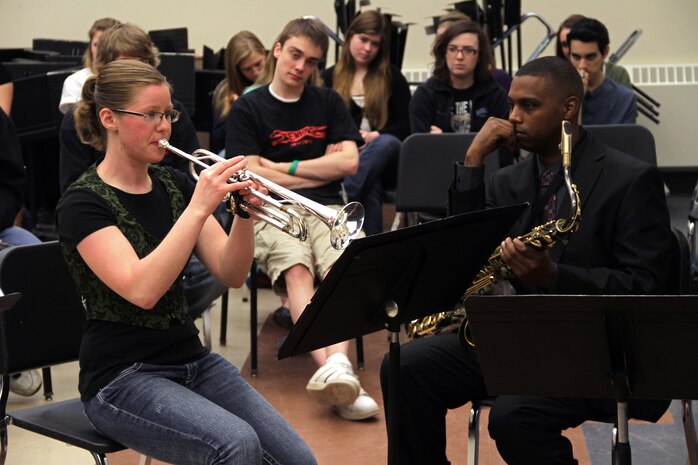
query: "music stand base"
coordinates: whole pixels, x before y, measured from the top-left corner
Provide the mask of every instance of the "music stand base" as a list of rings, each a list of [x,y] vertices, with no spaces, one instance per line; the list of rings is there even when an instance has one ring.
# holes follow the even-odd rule
[[[631,451],[629,443],[616,443],[613,449],[612,458],[612,465],[631,465]]]
[[[400,361],[400,344],[399,340],[400,330],[400,323],[396,314],[393,316],[388,316],[387,328],[390,336],[389,355],[389,374],[387,415],[386,419],[388,434],[388,465],[397,465],[398,461],[398,431],[399,411],[398,407],[399,397]]]

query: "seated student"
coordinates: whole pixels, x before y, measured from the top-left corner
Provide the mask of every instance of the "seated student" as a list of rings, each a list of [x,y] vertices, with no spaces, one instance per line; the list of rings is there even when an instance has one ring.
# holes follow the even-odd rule
[[[105,65],[113,61],[123,59],[137,59],[157,67],[159,63],[158,51],[147,33],[137,26],[129,23],[120,23],[104,32],[100,39],[94,65],[95,69],[98,73]],[[87,144],[82,143],[76,130],[73,112],[69,110],[63,118],[59,134],[60,147],[59,160],[59,187],[62,192],[104,154]],[[194,126],[184,107],[179,101],[173,100],[175,107],[180,113],[180,120],[173,130],[171,144],[184,151],[190,153],[199,148],[199,144]],[[166,155],[162,163],[176,167],[184,171],[188,171],[189,165],[185,159],[172,155]]]
[[[609,38],[607,28],[596,19],[585,18],[574,23],[567,37],[570,49],[570,61],[579,71],[583,80],[585,91],[581,115],[583,125],[604,124],[635,124],[637,116],[637,102],[634,92],[610,79],[606,78],[604,70],[604,61],[609,52]]]
[[[467,15],[459,10],[451,10],[438,18],[436,33],[436,39],[453,23],[460,20],[470,20],[471,18]],[[492,66],[491,72],[494,79],[505,91],[509,90],[511,83],[511,78],[507,72],[502,69],[494,68],[495,64],[495,60],[493,55],[491,62]]]
[[[94,66],[96,55],[97,47],[102,34],[106,30],[120,22],[114,18],[106,17],[95,21],[88,32],[89,42],[89,46],[85,51],[83,58],[84,68],[68,76],[64,81],[59,106],[59,110],[65,114],[71,106],[75,104],[81,97],[81,93],[83,85],[87,78],[95,74],[96,70]]]
[[[492,67],[492,55],[489,40],[478,25],[474,21],[465,20],[453,22],[435,41],[432,52],[435,59],[433,76],[417,88],[410,103],[410,117],[412,133],[477,132],[489,117],[506,117],[509,107],[504,89],[493,79],[490,71]]]
[[[243,30],[231,37],[225,50],[225,67],[226,77],[216,88],[213,95],[213,128],[211,133],[210,150],[215,153],[219,153],[225,146],[225,121],[231,106],[244,91],[256,81],[264,68],[266,61],[267,51],[256,35],[249,31]]]
[[[341,97],[333,90],[306,84],[327,52],[328,38],[323,26],[313,19],[295,19],[287,24],[274,45],[266,67],[273,69],[271,84],[259,86],[241,96],[232,107],[227,119],[226,155],[246,154],[250,171],[314,201],[330,206],[343,204],[340,192],[342,179],[355,174],[359,164],[357,144],[363,141]],[[324,277],[341,253],[330,245],[330,230],[322,221],[305,210],[298,210],[308,227],[308,240],[301,242],[260,220],[255,223],[256,256],[261,270],[271,278],[275,292],[287,295],[292,319],[296,321],[314,294],[315,279]],[[319,367],[306,386],[307,391],[321,403],[335,407],[335,411],[345,419],[359,420],[378,415],[378,405],[363,389],[348,357],[349,341],[312,351],[313,359]]]
[[[13,122],[0,106],[0,250],[16,245],[38,244],[41,240],[29,231],[17,225],[17,218],[23,208],[26,185],[26,175],[19,142]],[[10,392],[23,396],[32,396],[42,387],[42,380],[38,370],[31,370],[13,374],[10,378]]]
[[[585,18],[583,15],[573,14],[563,21],[558,30],[556,37],[556,55],[570,60],[570,51],[567,36],[573,24],[580,20]],[[629,73],[623,66],[606,62],[604,65],[604,72],[607,77],[624,86],[632,89],[632,84]]]
[[[394,187],[401,143],[410,133],[409,112],[410,90],[407,82],[399,69],[390,63],[390,21],[378,11],[368,10],[356,16],[347,30],[346,38],[336,65],[325,70],[321,75],[326,87],[332,88],[339,93],[358,127],[364,142],[359,148],[359,169],[356,175],[343,178],[349,200],[361,202],[365,209],[364,231],[368,235],[383,232],[383,218],[382,199],[384,180]]]
[[[585,16],[578,14],[572,14],[565,19],[560,25],[557,32],[555,45],[556,51],[556,56],[570,60],[570,55],[569,42],[567,38],[572,26],[578,21],[585,18]]]
[[[236,216],[228,236],[211,214],[227,194],[237,192],[246,201],[255,202],[248,189],[260,187],[250,181],[230,183],[230,175],[248,165],[244,157],[237,156],[202,171],[197,183],[175,169],[155,165],[166,153],[156,142],[168,138],[180,115],[171,102],[171,90],[165,78],[151,65],[132,60],[110,62],[86,82],[75,115],[82,140],[105,152],[105,157],[85,173],[63,194],[57,209],[60,240],[68,267],[82,297],[87,314],[80,356],[80,393],[87,418],[102,434],[145,455],[173,464],[315,464],[315,459],[305,443],[263,397],[243,380],[237,368],[202,345],[195,325],[186,310],[180,276],[193,250],[218,279],[232,287],[242,286],[253,258],[254,238],[252,221]]]
[[[543,57],[525,64],[516,74],[509,93],[511,112],[507,120],[492,118],[485,123],[465,155],[464,163],[457,165],[451,196],[453,213],[457,213],[529,202],[529,206],[501,244],[501,257],[516,277],[511,283],[519,294],[541,293],[562,294],[661,294],[667,285],[671,238],[669,214],[658,169],[605,145],[577,124],[584,91],[580,75],[569,62],[558,57]],[[436,336],[422,338],[401,347],[399,418],[399,464],[447,464],[445,418],[447,411],[488,395],[475,348],[461,346],[458,333],[443,333]],[[489,431],[504,461],[512,465],[547,464],[576,464],[570,442],[560,432],[589,420],[603,421],[616,414],[615,400],[518,396],[499,396],[489,413]],[[546,221],[546,209],[538,199],[544,171],[549,170],[557,177],[561,177],[560,130],[563,119],[572,123],[572,179],[580,194],[582,217],[578,231],[571,235],[567,244],[557,243],[552,249],[536,250],[515,237],[528,233],[532,228]],[[483,159],[496,148],[505,145],[517,145],[533,154],[520,162],[496,171],[485,185],[483,177]],[[656,421],[668,407],[669,401],[632,401],[629,407],[631,417]],[[569,206],[566,189],[553,187],[551,211],[554,217],[568,217]],[[386,357],[380,371],[384,397],[387,392],[388,362]]]

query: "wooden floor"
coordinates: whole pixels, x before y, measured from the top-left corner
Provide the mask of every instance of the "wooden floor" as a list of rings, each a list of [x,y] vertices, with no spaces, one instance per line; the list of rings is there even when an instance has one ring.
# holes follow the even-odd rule
[[[384,414],[364,422],[352,422],[341,419],[328,408],[319,405],[306,394],[304,387],[315,367],[307,354],[278,362],[276,355],[281,340],[288,332],[275,325],[267,316],[278,304],[278,299],[267,290],[260,293],[260,322],[259,357],[259,377],[251,378],[247,357],[249,346],[247,318],[249,305],[241,302],[239,291],[231,291],[231,313],[228,325],[228,343],[222,347],[218,340],[220,315],[218,305],[212,310],[214,349],[242,368],[243,375],[257,388],[294,427],[309,445],[321,465],[383,465],[387,463],[387,439]],[[686,451],[678,405],[672,405],[670,411],[656,424],[632,423],[630,431],[634,465],[685,465]],[[62,464],[83,465],[94,463],[86,452],[11,426],[9,430],[9,451],[6,463],[10,465]],[[610,463],[610,425],[587,423],[566,433],[571,440],[580,465],[600,465]],[[364,337],[366,367],[359,375],[363,385],[382,407],[382,402],[378,374],[379,364],[387,349],[386,333],[380,332]],[[448,455],[453,465],[465,465],[467,456],[467,420],[469,405],[448,414]],[[55,401],[76,396],[77,363],[53,368]],[[481,420],[480,465],[499,465],[503,463],[487,433],[487,410]],[[140,456],[131,450],[109,455],[109,465],[138,465]],[[38,394],[30,398],[11,397],[9,407],[13,409],[42,404],[45,400]],[[153,461],[153,465],[161,465],[161,462]]]

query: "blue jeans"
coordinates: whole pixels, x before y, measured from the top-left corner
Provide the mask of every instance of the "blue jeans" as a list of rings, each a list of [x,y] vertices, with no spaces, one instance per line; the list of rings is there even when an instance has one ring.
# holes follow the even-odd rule
[[[344,185],[350,200],[361,202],[365,210],[365,219],[363,228],[367,236],[383,232],[383,216],[382,203],[383,185],[382,181],[385,176],[390,176],[389,170],[396,172],[401,144],[400,140],[389,134],[382,134],[374,140],[360,153],[358,172],[354,176],[344,177]]]
[[[12,226],[0,231],[0,241],[15,245],[25,245],[39,243],[42,241],[33,234],[25,229],[16,226]]]
[[[167,463],[199,465],[261,464],[306,465],[317,464],[307,445],[263,397],[242,378],[238,369],[219,355],[210,353],[194,363],[167,366],[138,363],[125,370],[95,396],[84,404],[85,414],[96,429],[106,436],[133,450]]]

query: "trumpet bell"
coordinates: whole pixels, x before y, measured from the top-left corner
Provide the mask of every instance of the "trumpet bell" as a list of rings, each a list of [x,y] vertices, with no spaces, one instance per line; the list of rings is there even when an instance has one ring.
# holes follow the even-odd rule
[[[357,202],[351,202],[346,205],[331,219],[332,223],[328,225],[330,228],[330,240],[331,244],[334,248],[339,250],[345,248],[351,240],[355,239],[359,234],[363,225],[365,215],[363,205]]]

